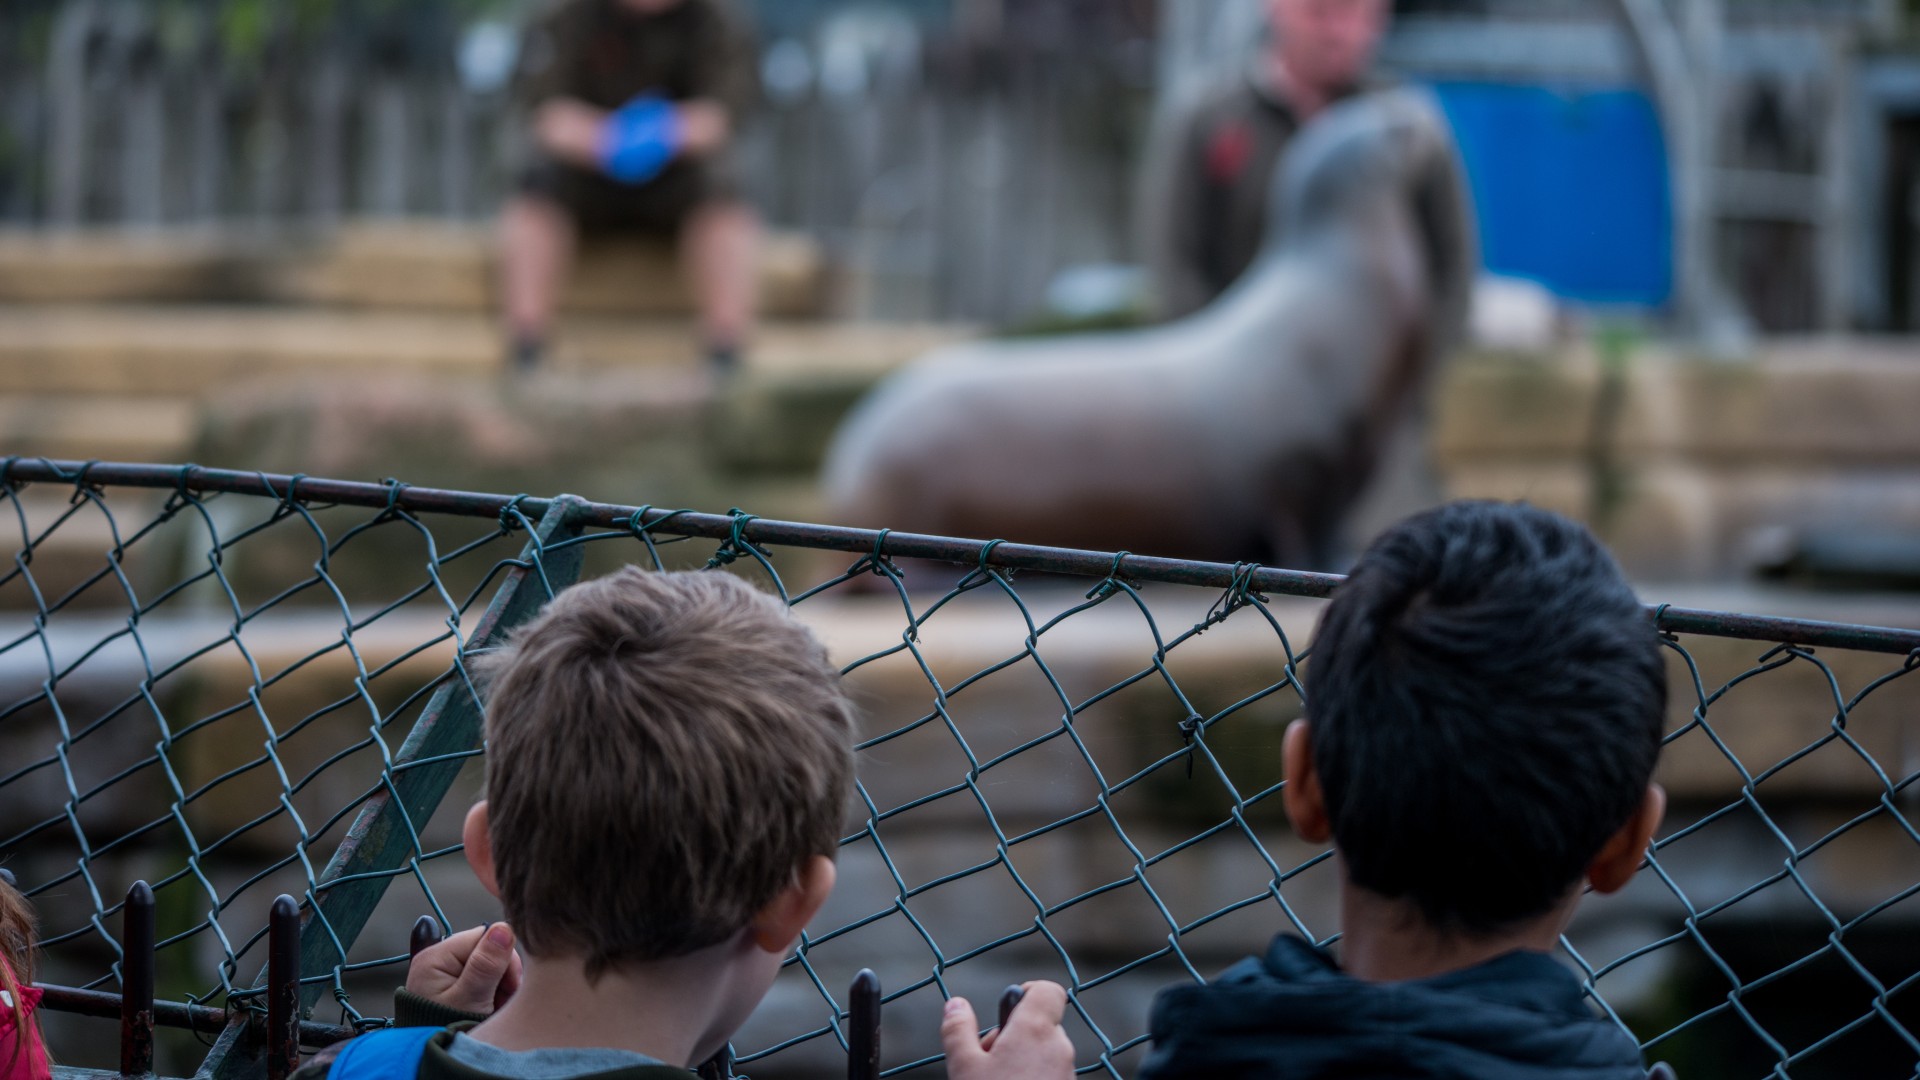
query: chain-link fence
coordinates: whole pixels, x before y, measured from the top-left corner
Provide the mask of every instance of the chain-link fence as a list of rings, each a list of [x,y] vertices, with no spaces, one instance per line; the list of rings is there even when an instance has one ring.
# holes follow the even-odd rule
[[[846,1040],[848,983],[861,967],[877,970],[886,993],[884,1066],[890,1073],[937,1068],[937,1009],[950,993],[987,1003],[1010,981],[1045,976],[1072,988],[1068,1022],[1084,1071],[1127,1076],[1144,1054],[1146,1006],[1157,987],[1205,977],[1284,930],[1323,942],[1336,936],[1336,872],[1328,852],[1291,839],[1278,809],[1280,735],[1312,680],[1306,637],[1334,576],[846,529],[689,512],[173,467],[0,460],[0,498],[15,554],[0,570],[0,857],[40,913],[50,1003],[99,1015],[122,987],[122,897],[137,878],[155,889],[160,1018],[217,1038],[210,1054],[183,1036],[161,1050],[161,1072],[240,1076],[260,1067],[267,907],[282,891],[301,901],[301,979],[312,1045],[382,1021],[418,915],[457,930],[494,911],[458,857],[458,822],[477,786],[481,706],[465,663],[572,581],[624,563],[737,571],[784,596],[831,648],[863,713],[858,801],[841,854],[841,885],[735,1046],[740,1070],[764,1077],[838,1071]],[[1920,831],[1915,830],[1920,632],[1661,607],[1652,613],[1670,635],[1675,711],[1662,768],[1675,813],[1634,885],[1589,903],[1564,944],[1596,1003],[1685,1076],[1912,1076],[1920,1059]],[[50,1038],[63,1064],[95,1065],[98,1021],[51,1018]]]

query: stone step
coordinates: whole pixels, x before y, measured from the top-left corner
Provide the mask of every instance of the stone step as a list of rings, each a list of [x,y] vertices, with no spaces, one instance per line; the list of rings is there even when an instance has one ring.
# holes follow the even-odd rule
[[[1701,359],[1651,346],[1629,357],[1617,378],[1608,377],[1594,348],[1579,344],[1552,355],[1463,355],[1450,364],[1436,404],[1436,447],[1444,462],[1582,460],[1598,446],[1623,461],[1673,455],[1704,463],[1908,464],[1920,457],[1920,374],[1920,343],[1902,338],[1833,337],[1768,340],[1752,358],[1725,362]],[[1618,394],[1609,430],[1596,434],[1604,395]]]
[[[354,222],[319,234],[279,234],[230,229],[131,231],[0,232],[0,303],[69,304],[148,303],[272,303],[305,306],[481,312],[496,307],[494,241],[487,225],[403,220]],[[617,240],[585,244],[564,301],[569,311],[660,318],[685,317],[693,306],[669,244],[655,241]],[[824,316],[831,304],[831,275],[819,247],[800,235],[773,234],[763,246],[760,280],[763,308],[772,318],[809,319]]]
[[[61,459],[160,462],[180,461],[191,448],[198,432],[197,408],[188,399],[110,394],[0,394],[0,455],[35,455]]]
[[[376,373],[461,374],[489,376],[501,370],[504,349],[491,321],[478,313],[363,311],[346,314],[318,309],[199,306],[0,306],[0,394],[208,396],[235,382],[256,377],[301,375],[360,376]],[[750,369],[774,372],[863,372],[870,378],[932,347],[964,335],[966,329],[932,324],[773,323],[765,327],[746,360]],[[692,332],[684,325],[601,316],[580,316],[567,321],[556,344],[553,367],[558,372],[637,368],[697,368],[701,358]]]

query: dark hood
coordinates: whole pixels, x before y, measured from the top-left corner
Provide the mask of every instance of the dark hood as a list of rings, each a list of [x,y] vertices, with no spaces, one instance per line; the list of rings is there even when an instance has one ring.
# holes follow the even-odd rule
[[[1545,954],[1515,951],[1469,969],[1425,980],[1380,984],[1364,982],[1344,974],[1327,954],[1291,936],[1278,936],[1265,956],[1240,962],[1209,985],[1177,986],[1158,995],[1151,1014],[1152,1050],[1138,1074],[1140,1080],[1265,1078],[1290,1080],[1646,1080],[1638,1046],[1621,1028],[1590,1013],[1577,978]]]

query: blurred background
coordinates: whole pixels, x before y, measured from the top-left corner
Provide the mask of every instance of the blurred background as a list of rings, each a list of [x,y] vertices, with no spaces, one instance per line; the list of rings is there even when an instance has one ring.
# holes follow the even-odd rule
[[[759,259],[764,327],[728,392],[698,385],[688,294],[664,248],[592,243],[572,278],[552,372],[499,417],[493,220],[511,186],[526,122],[511,91],[526,0],[116,2],[112,0],[12,0],[0,14],[0,434],[7,451],[142,460],[194,460],[367,476],[397,473],[495,489],[570,487],[657,503],[750,504],[766,513],[818,516],[813,470],[839,416],[880,376],[939,343],[985,335],[1136,324],[1153,310],[1141,243],[1143,155],[1157,114],[1262,47],[1260,0],[944,0],[755,2],[762,96],[736,141],[740,177],[771,232]],[[1471,342],[1437,394],[1436,463],[1453,493],[1529,497],[1592,519],[1644,575],[1719,579],[1796,562],[1823,532],[1892,534],[1920,524],[1907,424],[1908,334],[1920,319],[1920,72],[1913,5],[1899,1],[1401,0],[1379,67],[1439,89],[1472,180],[1485,267]],[[596,438],[573,453],[547,416],[586,408],[629,430],[626,454]]]
[[[0,3],[0,453],[168,462],[503,492],[575,491],[598,500],[819,520],[829,514],[817,473],[834,431],[863,394],[928,351],[953,343],[1143,326],[1156,318],[1141,225],[1157,195],[1142,179],[1154,130],[1187,95],[1247,63],[1263,43],[1261,0],[751,0],[761,98],[737,135],[738,173],[768,232],[757,263],[762,323],[733,378],[711,377],[672,250],[659,242],[589,241],[567,286],[550,363],[512,378],[502,355],[494,220],[512,188],[526,117],[512,90],[532,0],[5,0]],[[1378,67],[1435,91],[1454,129],[1473,196],[1483,266],[1467,335],[1433,384],[1425,443],[1438,494],[1529,499],[1588,521],[1655,601],[1883,625],[1920,626],[1920,30],[1916,0],[1400,0]],[[1664,954],[1620,976],[1611,997],[1643,1032],[1659,1032],[1726,999],[1713,969]],[[1870,832],[1820,881],[1836,911],[1867,912],[1920,881],[1911,827]],[[1760,970],[1810,954],[1832,929],[1819,913],[1785,902],[1747,904],[1723,921],[1719,948]],[[1830,688],[1810,676],[1791,693],[1752,692],[1736,708],[1766,764],[1830,732]],[[1858,979],[1811,967],[1775,1002],[1780,1022],[1820,1038],[1857,1016]],[[1837,771],[1792,781],[1774,811],[1812,828],[1881,806],[1878,785]],[[1775,1058],[1732,1021],[1676,1044],[1684,1075],[1760,1075]],[[1694,866],[1724,896],[1777,870],[1780,856],[1754,821]],[[1674,786],[1677,820],[1697,820],[1742,797],[1743,778],[1705,747]],[[1637,947],[1678,925],[1670,896],[1625,899],[1583,939]],[[1874,954],[1902,976],[1920,968],[1920,904],[1900,901],[1873,917]],[[96,566],[113,534],[81,518],[34,547],[35,567]],[[1793,1075],[1910,1075],[1908,1045],[1888,1035],[1853,1059],[1835,1055]],[[1889,775],[1920,770],[1920,733],[1909,687],[1874,750]],[[246,694],[244,668],[233,664],[168,707],[207,709]],[[22,493],[24,535],[67,512],[67,490]],[[865,635],[898,636],[900,610],[850,601],[844,613]],[[1007,696],[1003,713],[1053,723],[1055,701],[1041,686]],[[1222,695],[1272,652],[1264,639],[1220,664]],[[1380,499],[1353,522],[1351,545],[1414,503]],[[818,995],[777,990],[769,1015],[817,1017]],[[1708,688],[1754,661],[1741,644],[1711,655]],[[1251,932],[1194,954],[1216,968],[1259,941]],[[19,591],[0,596],[0,616],[28,625],[33,603]],[[1131,670],[1144,653],[1133,643],[1084,661]],[[904,713],[925,705],[917,671],[890,699]],[[297,577],[308,552],[254,564]],[[936,862],[950,850],[908,835],[899,844]],[[395,941],[415,912],[396,910],[378,932]],[[487,918],[470,886],[452,910]],[[1288,625],[1305,635],[1316,607],[1302,604]],[[1146,986],[1116,1010],[1144,1017]],[[157,512],[120,492],[123,517]]]

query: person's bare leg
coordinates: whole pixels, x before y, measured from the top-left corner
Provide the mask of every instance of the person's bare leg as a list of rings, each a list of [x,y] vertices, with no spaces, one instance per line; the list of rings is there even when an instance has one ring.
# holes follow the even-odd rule
[[[742,201],[730,200],[707,203],[695,209],[684,224],[680,240],[681,260],[694,294],[703,342],[716,366],[729,368],[752,336],[757,310],[760,228],[756,213]]]
[[[570,216],[554,200],[523,194],[512,197],[503,210],[500,229],[501,282],[506,332],[515,365],[525,368],[537,365],[551,332],[559,291],[572,261],[576,242],[576,229]]]

